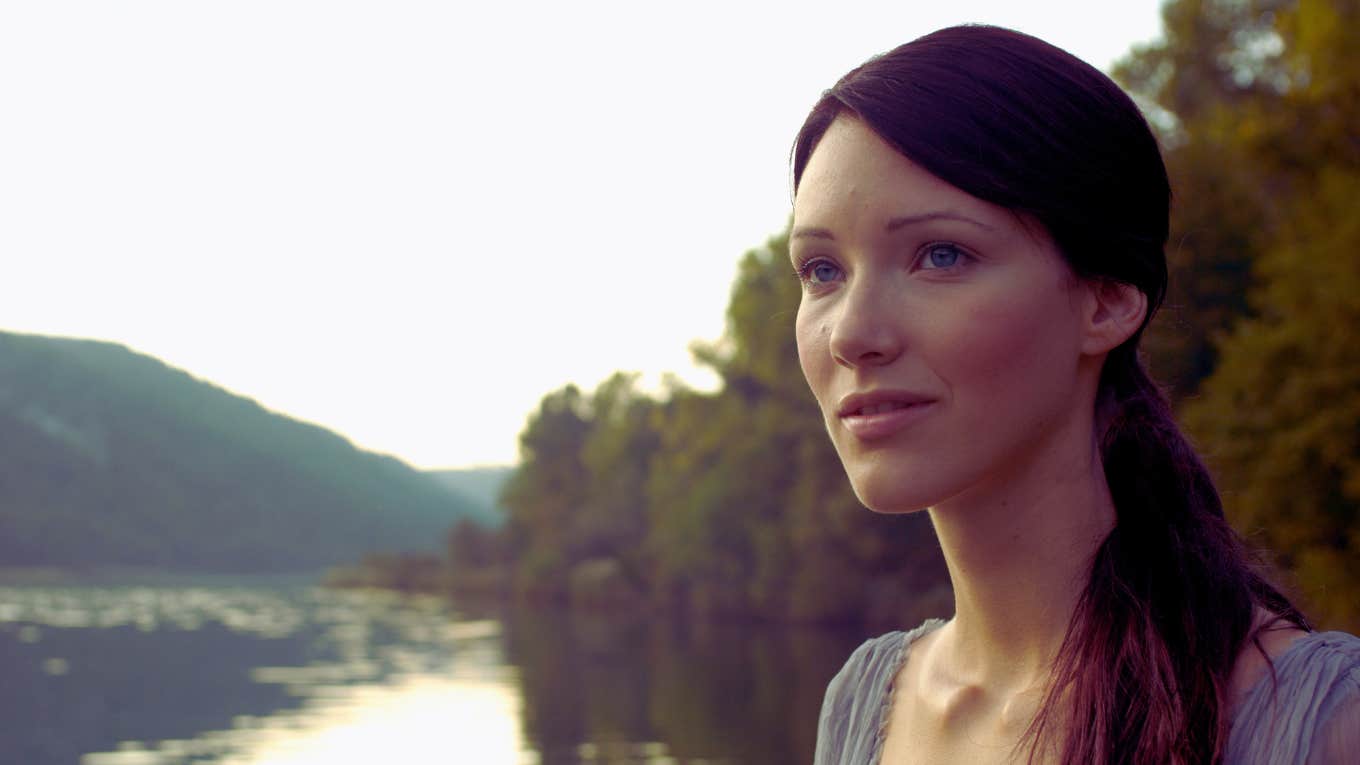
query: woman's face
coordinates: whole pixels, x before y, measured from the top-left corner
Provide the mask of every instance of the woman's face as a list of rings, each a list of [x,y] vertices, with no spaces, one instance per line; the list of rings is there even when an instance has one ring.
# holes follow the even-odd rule
[[[1078,407],[1091,407],[1093,394],[1079,386],[1080,318],[1088,286],[1073,276],[1045,232],[1006,209],[979,200],[933,176],[897,152],[857,119],[841,116],[828,129],[805,168],[796,196],[790,252],[805,286],[795,326],[801,365],[858,497],[870,508],[883,512],[906,512],[933,506],[964,496],[1000,492],[1057,450],[1057,441],[1091,435],[1076,433]]]

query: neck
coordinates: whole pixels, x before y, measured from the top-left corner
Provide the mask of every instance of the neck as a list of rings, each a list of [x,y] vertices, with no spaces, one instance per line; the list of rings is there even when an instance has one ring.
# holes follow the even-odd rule
[[[1094,444],[1085,439],[1054,439],[1079,448],[1041,448],[1007,480],[990,487],[981,487],[932,508],[930,512],[948,567],[957,601],[945,658],[963,681],[995,688],[1027,688],[1046,680],[1087,580],[1093,554],[1115,524],[1115,511]]]

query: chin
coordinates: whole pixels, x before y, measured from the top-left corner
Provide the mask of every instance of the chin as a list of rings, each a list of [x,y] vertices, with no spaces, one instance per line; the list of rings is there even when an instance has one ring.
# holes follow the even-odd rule
[[[983,477],[978,460],[964,461],[885,451],[880,453],[853,455],[843,462],[853,490],[860,502],[869,509],[879,514],[908,514],[930,509],[965,493]]]
[[[880,477],[863,476],[858,479],[851,477],[851,485],[860,503],[873,512],[883,514],[907,514],[929,509],[939,498],[923,491],[925,487],[919,482],[907,483],[898,478],[894,480],[884,480]]]

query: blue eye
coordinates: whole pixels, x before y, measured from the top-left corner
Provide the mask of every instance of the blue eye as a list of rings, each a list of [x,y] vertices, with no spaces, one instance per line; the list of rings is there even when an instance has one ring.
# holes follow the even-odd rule
[[[821,282],[826,282],[834,280],[839,273],[839,269],[828,263],[824,262],[820,262],[813,265],[809,272],[814,281]]]
[[[838,280],[842,273],[839,267],[828,261],[820,259],[816,259],[807,262],[800,266],[797,272],[799,278],[807,287],[814,287],[822,285]]]
[[[925,249],[921,262],[923,269],[945,269],[955,267],[965,255],[957,246],[947,243],[930,244]]]

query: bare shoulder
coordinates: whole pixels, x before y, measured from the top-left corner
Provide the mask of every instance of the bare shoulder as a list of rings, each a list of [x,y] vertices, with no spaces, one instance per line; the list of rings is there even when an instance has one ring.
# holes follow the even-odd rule
[[[1229,686],[1230,709],[1236,709],[1256,684],[1268,673],[1270,664],[1281,655],[1298,640],[1310,634],[1290,623],[1275,619],[1273,615],[1262,609],[1258,609],[1249,638],[1238,655]],[[1257,641],[1250,640],[1251,635],[1256,635]]]
[[[1275,665],[1277,683],[1270,682],[1269,665],[1254,646],[1247,646],[1238,662],[1234,685],[1242,695],[1231,712],[1231,732],[1224,761],[1308,763],[1312,765],[1337,765],[1360,762],[1356,755],[1360,750],[1360,639],[1347,633],[1332,631],[1305,633],[1291,627],[1272,624],[1258,630],[1263,650]]]

